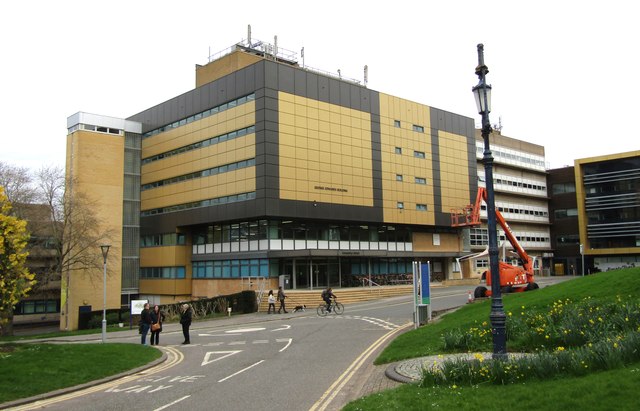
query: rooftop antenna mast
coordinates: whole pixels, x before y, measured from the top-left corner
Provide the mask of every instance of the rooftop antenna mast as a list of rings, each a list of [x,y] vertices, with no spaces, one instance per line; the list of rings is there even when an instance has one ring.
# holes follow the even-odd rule
[[[249,23],[248,28],[248,32],[247,37],[248,47],[252,48],[251,33],[251,26]]]
[[[368,65],[365,65],[364,68],[364,86],[367,87],[368,81]]]

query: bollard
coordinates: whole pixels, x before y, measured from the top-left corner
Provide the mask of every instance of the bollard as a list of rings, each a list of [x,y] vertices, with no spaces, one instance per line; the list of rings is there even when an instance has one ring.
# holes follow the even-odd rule
[[[470,290],[469,292],[468,290],[468,302],[466,303],[472,303],[474,301],[473,297]]]
[[[232,308],[230,307],[227,308],[228,314],[228,316],[231,316]]]

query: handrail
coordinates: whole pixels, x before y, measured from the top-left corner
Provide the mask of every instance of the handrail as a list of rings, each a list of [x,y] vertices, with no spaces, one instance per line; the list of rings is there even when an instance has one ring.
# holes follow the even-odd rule
[[[368,278],[364,277],[362,278],[363,284],[363,286],[365,286],[364,283],[366,281],[368,281],[370,286],[373,285],[380,287],[382,287],[381,285],[375,282]]]

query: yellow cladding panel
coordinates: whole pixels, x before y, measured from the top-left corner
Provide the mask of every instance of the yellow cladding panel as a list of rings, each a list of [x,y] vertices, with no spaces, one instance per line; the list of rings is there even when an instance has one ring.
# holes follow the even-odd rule
[[[385,221],[399,223],[431,225],[435,223],[432,165],[430,111],[428,106],[380,93],[381,148],[382,170],[382,184],[384,196],[383,209]],[[418,184],[416,179],[424,180],[427,184]],[[414,126],[421,127],[423,131],[415,131]],[[402,203],[404,208],[398,208],[398,203]],[[421,210],[425,205],[427,210]]]
[[[216,167],[235,162],[252,158],[255,158],[255,134],[251,134],[242,137],[172,156],[143,166],[141,184],[146,184]]]
[[[253,54],[248,53],[238,49],[233,52],[215,60],[203,66],[199,65],[196,65],[196,88],[232,73],[262,60],[262,58]]]
[[[141,210],[147,210],[215,198],[236,194],[255,191],[255,167],[249,167],[247,168],[189,181],[172,184],[148,190],[142,191],[141,196]]]
[[[164,267],[185,266],[190,263],[191,254],[187,246],[160,246],[156,247],[146,247],[140,248],[140,267]]]
[[[458,209],[467,204],[472,196],[470,192],[469,179],[469,154],[467,150],[468,146],[466,137],[442,131],[438,131],[438,139],[440,150],[442,197],[442,212],[447,213],[452,209]]]
[[[373,202],[372,196],[371,141],[370,114],[282,92],[279,92],[279,113],[280,131],[279,137],[280,171],[280,198],[304,201],[313,201],[342,204],[372,206]]]
[[[170,129],[164,132],[142,140],[142,159],[146,158],[188,145],[197,142],[255,124],[255,101],[250,101],[241,105],[179,127]]]

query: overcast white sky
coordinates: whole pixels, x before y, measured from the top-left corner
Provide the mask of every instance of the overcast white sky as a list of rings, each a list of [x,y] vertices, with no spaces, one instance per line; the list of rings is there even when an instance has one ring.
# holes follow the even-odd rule
[[[476,44],[484,43],[489,82],[493,87],[492,123],[502,122],[502,134],[545,146],[548,168],[572,165],[574,159],[640,149],[637,123],[640,94],[639,6],[633,1],[452,1],[397,1],[378,3],[367,1],[154,1],[33,1],[2,1],[0,5],[0,115],[2,119],[0,161],[36,169],[49,164],[65,165],[66,118],[79,111],[125,118],[194,88],[196,64],[206,64],[209,52],[218,52],[247,37],[247,24],[252,25],[252,38],[272,43],[277,34],[279,47],[298,52],[305,47],[305,65],[362,80],[364,64],[369,66],[369,88],[474,118],[479,123],[471,88],[479,81],[473,72],[477,63]]]

